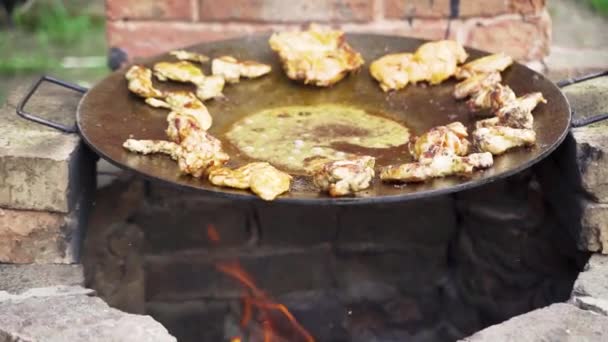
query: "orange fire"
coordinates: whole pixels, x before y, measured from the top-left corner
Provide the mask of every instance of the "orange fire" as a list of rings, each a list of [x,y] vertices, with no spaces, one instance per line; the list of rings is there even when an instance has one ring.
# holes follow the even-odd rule
[[[274,332],[270,318],[270,311],[275,310],[282,314],[288,320],[295,331],[307,342],[315,342],[315,340],[311,335],[297,320],[290,312],[285,305],[272,301],[266,293],[257,287],[253,279],[241,266],[237,261],[230,262],[220,262],[215,265],[218,270],[240,282],[247,290],[242,298],[243,306],[241,321],[241,327],[246,328],[251,321],[255,309],[257,309],[263,319],[262,326],[263,342],[273,342],[278,334]],[[207,234],[212,242],[217,243],[221,240],[217,229],[211,225],[207,229]],[[230,342],[242,342],[242,336],[230,338]]]

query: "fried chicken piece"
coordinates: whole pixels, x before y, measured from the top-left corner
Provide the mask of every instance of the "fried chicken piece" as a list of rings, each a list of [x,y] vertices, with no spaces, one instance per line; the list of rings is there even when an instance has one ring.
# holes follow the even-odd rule
[[[206,107],[195,95],[190,92],[181,92],[177,91],[167,93],[164,101],[162,100],[151,98],[146,99],[146,103],[154,107],[161,108],[168,108],[172,111],[167,118],[169,125],[167,133],[171,140],[179,143],[186,134],[178,134],[184,127],[191,126],[194,128],[206,130],[210,128],[212,124],[212,118]]]
[[[288,191],[289,191],[292,177],[288,174],[279,170],[268,164],[267,166],[252,173],[251,178],[251,190],[261,198],[268,201],[274,200],[278,196]]]
[[[219,76],[207,76],[197,67],[193,64],[187,61],[182,61],[178,62],[160,62],[154,65],[155,76],[162,81],[170,80],[180,82],[192,83],[197,86],[196,95],[203,101],[217,97],[221,97],[225,82],[223,78]]]
[[[265,75],[271,71],[271,66],[269,65],[253,61],[239,61],[235,58],[231,56],[224,56],[213,59],[212,64],[212,75],[223,77],[225,81],[229,83],[239,83],[240,77],[255,78]]]
[[[469,147],[469,143],[466,139],[468,135],[466,127],[461,122],[454,122],[445,126],[441,126],[435,127],[419,137],[410,142],[409,146],[410,152],[415,159],[419,161],[428,160],[440,155],[455,155],[462,156],[468,153]]]
[[[382,90],[386,92],[390,90],[398,90],[404,88],[409,82],[409,73],[407,70],[408,64],[412,62],[413,54],[409,53],[399,53],[397,54],[388,54],[372,62],[370,66],[370,72],[373,78],[378,81]]]
[[[363,57],[348,44],[342,31],[323,29],[315,25],[311,25],[307,31],[274,33],[270,38],[269,42],[271,49],[278,53],[287,76],[291,79],[301,81],[305,84],[309,84],[321,87],[326,87],[334,84],[343,79],[347,74],[360,68],[364,62]]]
[[[536,134],[534,130],[530,129],[513,128],[504,126],[488,126],[484,127],[479,127],[473,131],[473,141],[479,150],[492,153],[494,155],[499,155],[513,148],[523,146],[531,146],[535,144],[536,140]]]
[[[128,89],[132,92],[141,97],[146,98],[150,98],[163,97],[163,93],[159,90],[154,87],[152,81],[152,71],[149,69],[138,65],[134,65],[129,69],[125,75],[125,77],[128,81]]]
[[[458,68],[455,75],[459,79],[463,79],[471,77],[477,74],[486,74],[494,72],[501,72],[508,68],[513,62],[513,58],[503,53],[498,53],[476,59]]]
[[[527,94],[518,98],[517,99],[512,91],[508,98],[497,102],[495,98],[492,99],[493,102],[492,107],[495,111],[496,116],[495,117],[479,121],[476,123],[476,127],[503,126],[514,128],[518,128],[533,129],[533,117],[532,112],[539,103],[546,103],[546,101],[541,93],[539,92]]]
[[[467,59],[468,55],[460,43],[450,40],[442,40],[440,41],[426,43],[420,46],[416,51],[414,55],[415,61],[425,65],[428,69],[428,73],[426,79],[430,84],[435,85],[440,83],[454,75],[456,73],[458,64],[462,63]]]
[[[501,77],[500,73],[496,72],[485,74],[476,74],[458,83],[455,87],[453,92],[453,96],[457,99],[463,99],[479,92],[488,88],[493,89],[493,87],[501,81]]]
[[[172,159],[177,160],[180,171],[185,174],[189,174],[197,178],[202,176],[208,169],[221,166],[229,160],[229,156],[222,151],[221,142],[217,139],[206,132],[201,130],[194,130],[179,144],[170,141],[156,140],[142,140],[128,139],[123,143],[123,147],[130,151],[144,154],[159,153],[170,155]]]
[[[210,76],[206,76],[195,85],[197,86],[196,93],[197,97],[203,101],[210,100],[208,99],[223,97],[223,90],[225,85],[225,81],[223,77],[214,75]]]
[[[283,172],[278,170],[268,163],[264,162],[253,162],[245,165],[236,169],[231,169],[224,167],[215,168],[210,170],[208,178],[212,184],[240,189],[250,189],[261,198],[265,200],[272,200],[281,194],[289,191],[291,180],[291,176]]]
[[[521,96],[514,100],[507,103],[498,110],[496,111],[496,115],[499,119],[500,125],[516,128],[533,129],[533,116],[531,112],[534,110],[539,103],[546,103],[547,101],[539,91]]]
[[[447,40],[425,43],[418,48],[414,54],[408,53],[399,53],[386,55],[374,61],[370,66],[370,72],[375,79],[380,83],[381,88],[385,91],[402,89],[409,83],[415,83],[423,81],[427,81],[432,84],[437,84],[452,76],[456,71],[457,65],[465,61],[468,56],[463,47],[458,42]]]
[[[170,155],[172,159],[177,160],[179,155],[183,152],[180,145],[173,142],[161,140],[147,140],[127,139],[123,144],[124,148],[130,151],[135,152],[146,155],[149,154],[155,154],[157,153]]]
[[[474,170],[488,168],[493,165],[493,158],[492,153],[474,153],[467,156],[447,155],[441,155],[425,161],[410,163],[394,166],[389,166],[382,169],[380,176],[381,180],[389,182],[421,182],[433,178],[445,177],[452,175],[470,175]]]
[[[320,162],[313,167],[313,180],[316,185],[334,197],[348,195],[368,188],[375,174],[374,170],[375,158],[368,156],[363,156],[359,157],[354,157],[343,160]]]
[[[208,62],[209,61],[209,57],[205,55],[185,50],[173,50],[175,51],[170,51],[169,54],[175,57],[179,60],[186,61],[202,63]]]
[[[467,105],[470,111],[477,111],[483,109],[491,109],[492,111],[496,111],[507,104],[517,99],[516,96],[512,89],[508,86],[504,86],[499,83],[492,86],[481,89],[480,91],[476,93],[467,101]]]
[[[196,83],[201,81],[205,76],[199,68],[190,62],[186,61],[181,61],[177,62],[160,62],[155,64],[153,68],[155,76],[161,81],[165,81],[169,80],[173,81],[191,83]]]

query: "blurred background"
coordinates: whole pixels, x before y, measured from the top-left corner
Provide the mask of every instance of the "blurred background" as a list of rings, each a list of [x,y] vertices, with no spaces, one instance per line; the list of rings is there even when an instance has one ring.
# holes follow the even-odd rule
[[[0,0],[0,92],[0,103],[3,103],[8,91],[18,83],[44,73],[53,75],[89,87],[108,73],[107,60],[108,51],[105,32],[106,11],[104,0]],[[596,67],[608,64],[608,0],[548,0],[548,10],[553,23],[552,53],[544,61],[558,69],[567,68],[571,63],[586,64]]]

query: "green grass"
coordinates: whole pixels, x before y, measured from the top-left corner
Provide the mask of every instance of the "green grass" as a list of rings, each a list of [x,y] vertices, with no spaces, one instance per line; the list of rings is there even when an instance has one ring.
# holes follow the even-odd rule
[[[589,0],[590,3],[593,8],[598,12],[604,15],[608,15],[608,0]]]
[[[102,2],[98,0],[36,0],[31,8],[17,10],[14,16],[15,30],[0,30],[0,104],[2,104],[8,92],[18,84],[42,74],[49,74],[66,80],[85,85],[89,85],[96,82],[109,72],[105,64],[97,67],[79,68],[63,68],[62,59],[68,56],[74,57],[105,56],[107,52],[106,48],[104,22]],[[91,5],[99,5],[95,11],[90,10]]]

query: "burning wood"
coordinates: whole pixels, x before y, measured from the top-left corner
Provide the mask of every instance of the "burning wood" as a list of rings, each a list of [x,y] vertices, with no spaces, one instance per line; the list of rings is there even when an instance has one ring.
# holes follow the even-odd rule
[[[264,291],[257,287],[253,279],[242,267],[237,260],[233,261],[218,262],[215,266],[217,270],[231,277],[244,286],[245,290],[242,299],[242,311],[240,324],[242,331],[252,330],[250,326],[256,313],[260,317],[262,329],[261,333],[263,342],[279,342],[285,340],[277,330],[271,317],[271,312],[277,311],[282,317],[286,318],[295,334],[289,341],[296,341],[315,342],[314,338],[297,320],[285,305],[273,301]],[[220,234],[214,226],[210,225],[207,229],[207,233],[209,240],[215,243],[220,243]],[[243,342],[247,340],[242,336],[235,336],[230,339],[230,342]]]

